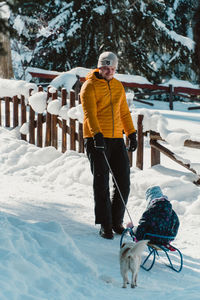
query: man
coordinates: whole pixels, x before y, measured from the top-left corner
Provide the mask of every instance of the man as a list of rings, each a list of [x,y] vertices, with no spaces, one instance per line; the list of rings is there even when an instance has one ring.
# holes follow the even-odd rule
[[[111,52],[105,52],[100,55],[98,62],[98,69],[93,70],[88,74],[86,82],[82,86],[80,95],[84,113],[83,133],[87,155],[90,162],[91,169],[93,176],[93,184],[95,207],[95,224],[101,224],[100,235],[105,238],[109,239],[113,239],[113,231],[121,235],[124,229],[123,222],[125,208],[115,184],[112,197],[112,201],[110,200],[109,181],[109,168],[105,159],[104,153],[105,153],[122,195],[125,203],[127,203],[130,189],[130,169],[128,156],[123,137],[123,130],[130,140],[129,151],[135,151],[137,147],[136,133],[126,99],[125,92],[123,86],[114,76],[118,63],[117,56]]]

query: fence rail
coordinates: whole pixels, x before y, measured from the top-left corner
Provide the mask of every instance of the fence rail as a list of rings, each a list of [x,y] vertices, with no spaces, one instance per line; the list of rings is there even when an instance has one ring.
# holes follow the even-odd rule
[[[152,103],[148,103],[144,97],[149,96],[166,94],[167,99],[168,97],[169,105],[169,109],[173,111],[173,106],[174,98],[177,96],[182,97],[180,98],[186,99],[193,102],[196,101],[196,102],[200,102],[200,89],[196,88],[180,86],[176,87],[171,84],[167,85],[169,86],[148,83],[128,82],[122,81],[123,86],[126,88],[135,88],[138,90],[135,94],[134,101],[138,101],[147,104],[152,105]],[[28,72],[32,75],[32,77],[40,78],[45,79],[52,79],[56,78],[59,74],[57,72],[53,72],[53,70],[50,74],[49,72],[45,73],[43,69],[41,73],[38,69],[38,71],[32,71],[34,70]],[[80,83],[82,83],[85,81],[85,77],[79,77],[78,75],[76,76],[80,78],[77,82],[76,86],[80,87]],[[200,109],[200,106],[192,106],[194,107],[189,107],[188,110],[193,110]]]
[[[71,118],[67,121],[56,115],[51,114],[47,111],[44,113],[36,113],[29,104],[26,104],[23,94],[21,97],[15,96],[13,98],[5,97],[0,99],[0,125],[2,126],[14,128],[28,122],[28,134],[21,134],[21,139],[26,141],[39,147],[43,147],[52,146],[64,153],[67,150],[73,150],[83,154],[84,150],[83,131],[82,124],[76,120]],[[158,140],[163,141],[159,133],[156,133],[150,130],[151,162],[151,166],[153,166],[160,163],[160,153],[164,154],[174,161],[196,174],[197,173],[190,165],[185,163],[177,158],[174,153],[162,145],[158,144]],[[142,170],[144,161],[144,137],[148,133],[143,131],[143,115],[138,115],[137,124],[138,146],[136,153],[136,167]],[[65,106],[68,102],[70,108],[74,107],[81,102],[77,92],[73,91],[72,90],[68,96],[66,89],[62,89],[60,97],[61,97],[62,106]],[[186,140],[184,146],[200,149],[200,143],[196,141]],[[47,96],[47,103],[50,97],[54,101],[58,96],[57,91],[54,93],[50,93],[48,89]],[[5,117],[4,123],[3,125],[2,110],[2,103],[4,103]],[[132,153],[128,152],[130,163],[132,166]],[[39,86],[37,91],[43,91],[43,87]],[[196,183],[200,185],[200,177]],[[126,144],[128,144],[128,139],[126,138]]]
[[[139,102],[151,105],[153,104],[151,102],[147,102],[148,99],[142,99],[148,96],[148,97],[153,96],[166,94],[169,104],[169,109],[173,111],[173,104],[175,96],[178,96],[182,98],[192,102],[197,101],[195,102],[200,102],[200,89],[191,88],[187,87],[174,87],[171,83],[167,86],[155,84],[146,84],[130,82],[124,82],[122,81],[123,86],[129,88],[137,88],[138,91],[135,94],[133,101],[139,101]],[[197,106],[193,107],[189,107],[188,110],[191,110],[200,109],[200,106]],[[79,78],[79,79],[82,84],[85,80],[84,77]]]
[[[42,113],[36,113],[29,104],[25,104],[24,96],[19,97],[15,96],[13,98],[5,97],[0,99],[0,125],[2,126],[14,128],[18,126],[22,126],[24,123],[28,122],[29,131],[28,134],[21,134],[21,139],[28,141],[29,143],[37,145],[38,147],[53,146],[57,149],[61,143],[61,151],[64,153],[67,149],[84,152],[84,147],[82,129],[82,124],[79,122],[77,127],[77,120],[70,119],[69,122],[59,117],[48,112]],[[75,96],[75,92],[71,90],[69,97],[70,108],[76,106]],[[62,106],[66,105],[67,101],[67,93],[66,89],[62,89],[61,94]],[[53,102],[53,100],[57,99],[57,92],[52,94],[48,92],[47,95],[47,102],[51,97]],[[3,125],[2,110],[2,104],[4,103],[5,114],[5,120]],[[43,87],[39,86],[38,91],[43,91]],[[69,146],[68,144],[67,134],[69,137]],[[62,133],[58,135],[58,130]],[[78,144],[78,150],[77,147],[77,142]],[[78,127],[78,130],[75,128]]]
[[[198,185],[200,185],[200,176],[198,175],[196,170],[191,167],[190,163],[186,163],[185,164],[184,159],[182,159],[166,147],[162,145],[157,141],[161,141],[164,142],[166,141],[161,138],[160,134],[152,131],[147,132],[143,132],[142,128],[142,124],[143,116],[139,114],[138,121],[138,126],[140,123],[140,126],[138,132],[138,151],[136,165],[138,168],[143,169],[144,154],[143,156],[144,149],[143,144],[144,146],[144,136],[148,134],[149,134],[149,139],[150,137],[149,143],[151,147],[151,166],[152,166],[156,165],[161,163],[160,162],[161,153],[180,165],[187,169],[195,174],[197,174],[198,178],[194,183]],[[189,140],[185,140],[184,145],[184,146],[192,148],[200,149],[200,142]]]

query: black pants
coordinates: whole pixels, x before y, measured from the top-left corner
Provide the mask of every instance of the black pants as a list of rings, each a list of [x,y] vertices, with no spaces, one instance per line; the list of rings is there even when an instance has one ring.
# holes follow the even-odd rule
[[[93,184],[95,207],[95,224],[113,225],[122,224],[125,211],[125,208],[117,188],[113,181],[113,192],[112,197],[110,200],[109,177],[109,168],[107,164],[103,153],[98,151],[94,147],[93,138],[86,138],[85,141],[85,145],[88,158],[90,162],[91,169],[93,176]],[[130,169],[129,160],[123,138],[105,138],[106,148],[105,152],[110,165],[122,195],[125,203],[127,203],[130,190]]]

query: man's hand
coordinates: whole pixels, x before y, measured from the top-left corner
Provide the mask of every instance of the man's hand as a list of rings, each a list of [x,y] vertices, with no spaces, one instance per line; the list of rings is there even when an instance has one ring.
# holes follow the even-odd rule
[[[94,141],[94,146],[96,150],[101,152],[105,151],[105,146],[106,148],[104,137],[102,133],[100,132],[98,133],[93,137]]]
[[[130,141],[130,142],[129,146],[128,151],[133,152],[137,149],[137,143],[136,132],[132,133],[128,136],[128,137]]]

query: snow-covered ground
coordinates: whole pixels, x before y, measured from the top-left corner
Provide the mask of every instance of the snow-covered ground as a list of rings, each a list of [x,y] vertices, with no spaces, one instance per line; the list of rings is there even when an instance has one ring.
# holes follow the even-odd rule
[[[119,269],[119,250],[120,236],[116,235],[114,240],[105,240],[98,235],[99,227],[94,225],[92,179],[88,161],[85,155],[70,151],[63,154],[51,147],[40,149],[19,139],[20,128],[11,130],[0,127],[0,170],[1,174],[0,187],[1,192],[0,207],[0,300],[70,300],[74,299],[83,300],[108,300],[112,299],[127,300],[154,299],[187,300],[200,299],[200,188],[192,182],[197,179],[196,175],[162,155],[160,165],[150,168],[150,148],[148,138],[145,138],[144,171],[137,169],[134,165],[131,169],[131,191],[127,207],[136,226],[139,219],[146,206],[145,199],[145,192],[148,187],[154,185],[160,185],[163,191],[169,198],[180,219],[180,228],[176,239],[173,244],[182,251],[184,262],[182,271],[178,273],[173,271],[162,263],[162,259],[156,261],[154,268],[148,272],[141,269],[139,275],[137,288],[122,289],[122,280]],[[187,108],[193,104],[175,102],[174,111],[170,111],[167,102],[154,102],[154,108],[134,101],[133,114],[144,112],[144,106],[147,110],[146,114],[151,113],[152,120],[159,113],[167,124],[168,132],[161,121],[160,129],[171,142],[170,149],[185,160],[189,160],[195,169],[200,173],[199,150],[184,147],[176,141],[176,137],[169,134],[175,132],[183,132],[199,141],[200,129],[200,110],[188,111]],[[125,224],[130,221],[126,213],[125,218]]]

